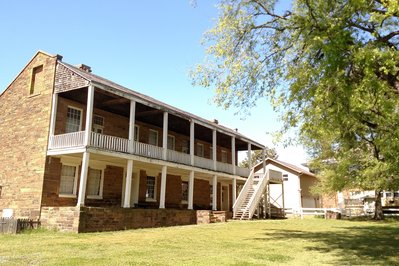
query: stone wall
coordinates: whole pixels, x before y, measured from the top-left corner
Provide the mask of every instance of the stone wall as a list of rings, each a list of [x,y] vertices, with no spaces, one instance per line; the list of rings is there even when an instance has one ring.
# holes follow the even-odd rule
[[[18,218],[25,218],[38,219],[39,215],[47,148],[50,119],[52,95],[57,57],[38,52],[9,86],[0,96],[0,138],[1,142],[0,149],[0,186],[2,186],[2,193],[0,201],[0,210],[11,207],[14,211],[14,216]],[[41,69],[43,70],[36,76],[36,80],[32,79],[34,70]]]
[[[54,229],[65,232],[78,232],[79,228],[80,212],[80,207],[42,207],[41,212],[40,222],[42,227],[50,229]]]

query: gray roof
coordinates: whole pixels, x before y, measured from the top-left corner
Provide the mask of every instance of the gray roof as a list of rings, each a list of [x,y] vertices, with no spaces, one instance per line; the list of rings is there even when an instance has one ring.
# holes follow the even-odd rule
[[[286,168],[298,174],[299,175],[306,175],[314,177],[316,177],[316,175],[302,168],[292,164],[275,159],[269,158],[268,158],[264,161],[266,161],[266,164],[271,163],[278,166]],[[264,163],[262,161],[255,166],[255,169],[259,167]]]
[[[67,63],[58,60],[58,63],[61,64],[75,72],[77,74],[91,82],[97,83],[99,84],[116,90],[131,96],[156,105],[170,112],[180,116],[184,118],[190,119],[191,118],[208,125],[213,128],[221,129],[220,130],[236,137],[237,138],[250,143],[257,146],[262,149],[264,148],[264,145],[250,139],[234,130],[229,128],[200,117],[160,101],[151,97],[130,89],[104,78],[94,74],[90,72],[85,71],[77,67]]]

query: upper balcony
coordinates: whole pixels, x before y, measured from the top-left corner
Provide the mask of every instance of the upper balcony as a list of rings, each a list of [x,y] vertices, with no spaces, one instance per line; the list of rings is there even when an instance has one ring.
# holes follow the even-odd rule
[[[52,115],[48,149],[50,154],[62,153],[66,149],[89,147],[109,151],[134,155],[176,163],[239,176],[247,177],[249,173],[249,168],[241,168],[237,166],[238,151],[248,151],[265,148],[263,146],[251,141],[235,131],[221,126],[216,121],[212,122],[165,104],[146,96],[133,92],[119,91],[103,85],[93,84],[79,88],[67,89],[62,82],[63,86],[56,85],[56,92],[53,96]]]

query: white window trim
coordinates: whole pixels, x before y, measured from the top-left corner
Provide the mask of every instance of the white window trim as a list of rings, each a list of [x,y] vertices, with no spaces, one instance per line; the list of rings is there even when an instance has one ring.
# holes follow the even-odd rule
[[[68,111],[68,108],[75,109],[75,110],[79,110],[81,113],[80,121],[79,130],[77,131],[82,131],[83,118],[84,112],[83,114],[83,109],[79,108],[74,106],[68,105],[67,108]],[[65,122],[66,124],[66,121]]]
[[[79,164],[67,163],[62,163],[62,167],[63,165],[68,166],[75,167],[75,175],[73,189],[73,194],[65,194],[59,193],[59,197],[66,198],[76,198],[77,196],[77,186],[79,174]],[[59,186],[61,186],[61,178],[62,176],[60,174],[60,182]]]
[[[100,128],[102,132],[101,134],[104,134],[104,130],[105,118],[102,116],[97,114],[93,114],[92,123],[92,129],[99,128]],[[95,118],[94,120],[95,117],[97,117],[95,116],[100,117],[103,119],[103,125],[99,125],[94,123]],[[95,132],[94,130],[91,131]]]
[[[157,176],[148,175],[151,177],[154,177],[154,198],[147,197],[147,194],[146,197],[146,202],[157,202],[157,198],[156,200],[157,194],[157,178],[158,180]],[[147,179],[146,181],[146,192],[147,190]]]
[[[149,129],[149,132],[155,132],[156,134],[156,145],[154,146],[158,146],[159,140],[158,131],[157,130]],[[150,133],[148,136],[148,142],[150,142],[149,139]],[[152,145],[154,144],[149,144]]]
[[[189,140],[183,140],[184,145],[182,145],[182,147],[181,152],[187,154],[191,153],[190,152],[189,144],[190,146]]]
[[[89,199],[103,199],[103,192],[104,178],[105,170],[106,166],[98,163],[97,163],[94,162],[89,165],[88,177],[86,178],[89,178],[89,173],[90,169],[97,170],[101,170],[101,174],[100,187],[99,195],[90,195],[86,194],[86,197]],[[86,189],[87,191],[87,188]]]
[[[224,149],[221,149],[221,162],[224,163],[228,163],[228,151]],[[225,158],[227,159],[225,161],[223,161],[223,154],[227,155],[226,156]]]
[[[205,158],[204,157],[205,153],[204,148],[204,144],[200,143],[196,143],[197,147],[197,151],[196,155],[199,157]],[[198,146],[202,146],[202,155],[198,154]]]
[[[134,127],[135,131],[134,131],[136,136],[137,133],[137,140],[136,140],[134,135],[133,137],[133,141],[139,142],[140,138],[139,136],[141,135],[139,135],[140,129],[139,125],[135,125]]]
[[[173,146],[171,150],[175,150],[175,143],[176,145],[175,140],[176,142],[175,136],[168,134],[168,139],[169,137],[173,139]],[[168,146],[169,144],[169,139],[168,141]]]

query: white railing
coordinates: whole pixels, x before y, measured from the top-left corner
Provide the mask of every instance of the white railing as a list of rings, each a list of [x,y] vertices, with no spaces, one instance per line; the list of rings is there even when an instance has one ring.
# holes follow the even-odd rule
[[[190,165],[190,155],[185,153],[179,152],[173,150],[169,150],[168,148],[167,153],[167,157],[168,161],[170,161],[178,163],[187,164],[185,165]]]
[[[91,145],[95,147],[114,151],[123,152],[127,153],[128,151],[128,147],[129,141],[128,139],[112,136],[91,132]]]
[[[242,204],[245,199],[247,195],[249,190],[253,184],[254,170],[253,168],[249,176],[237,198],[233,205],[233,217],[235,218],[237,212],[242,208]]]
[[[327,217],[326,215],[328,210],[329,211],[340,213],[341,212],[339,209],[333,208],[299,208],[296,212],[302,218],[302,220],[305,215],[323,215],[326,220]]]
[[[241,176],[242,176],[246,177],[250,175],[250,170],[247,168],[236,167],[236,175]]]
[[[249,206],[248,213],[249,211],[249,219],[251,219],[258,205],[262,195],[263,191],[264,191],[267,184],[268,180],[269,171],[266,171],[266,173],[257,174],[258,176],[258,183],[256,188],[254,188],[255,192],[253,196],[252,196],[248,206]]]
[[[212,160],[197,156],[194,156],[194,165],[197,167],[208,169],[214,170],[213,169],[213,160]]]
[[[233,172],[233,165],[231,164],[229,164],[221,162],[217,162],[216,165],[217,163],[217,169],[218,171],[232,174]]]
[[[83,146],[84,142],[84,131],[78,131],[80,132],[75,132],[57,135],[50,136],[49,143],[49,149],[54,149],[67,148],[74,147]]]
[[[156,146],[144,143],[138,142],[134,142],[134,154],[157,159],[162,159],[163,157],[163,148],[161,147]]]

